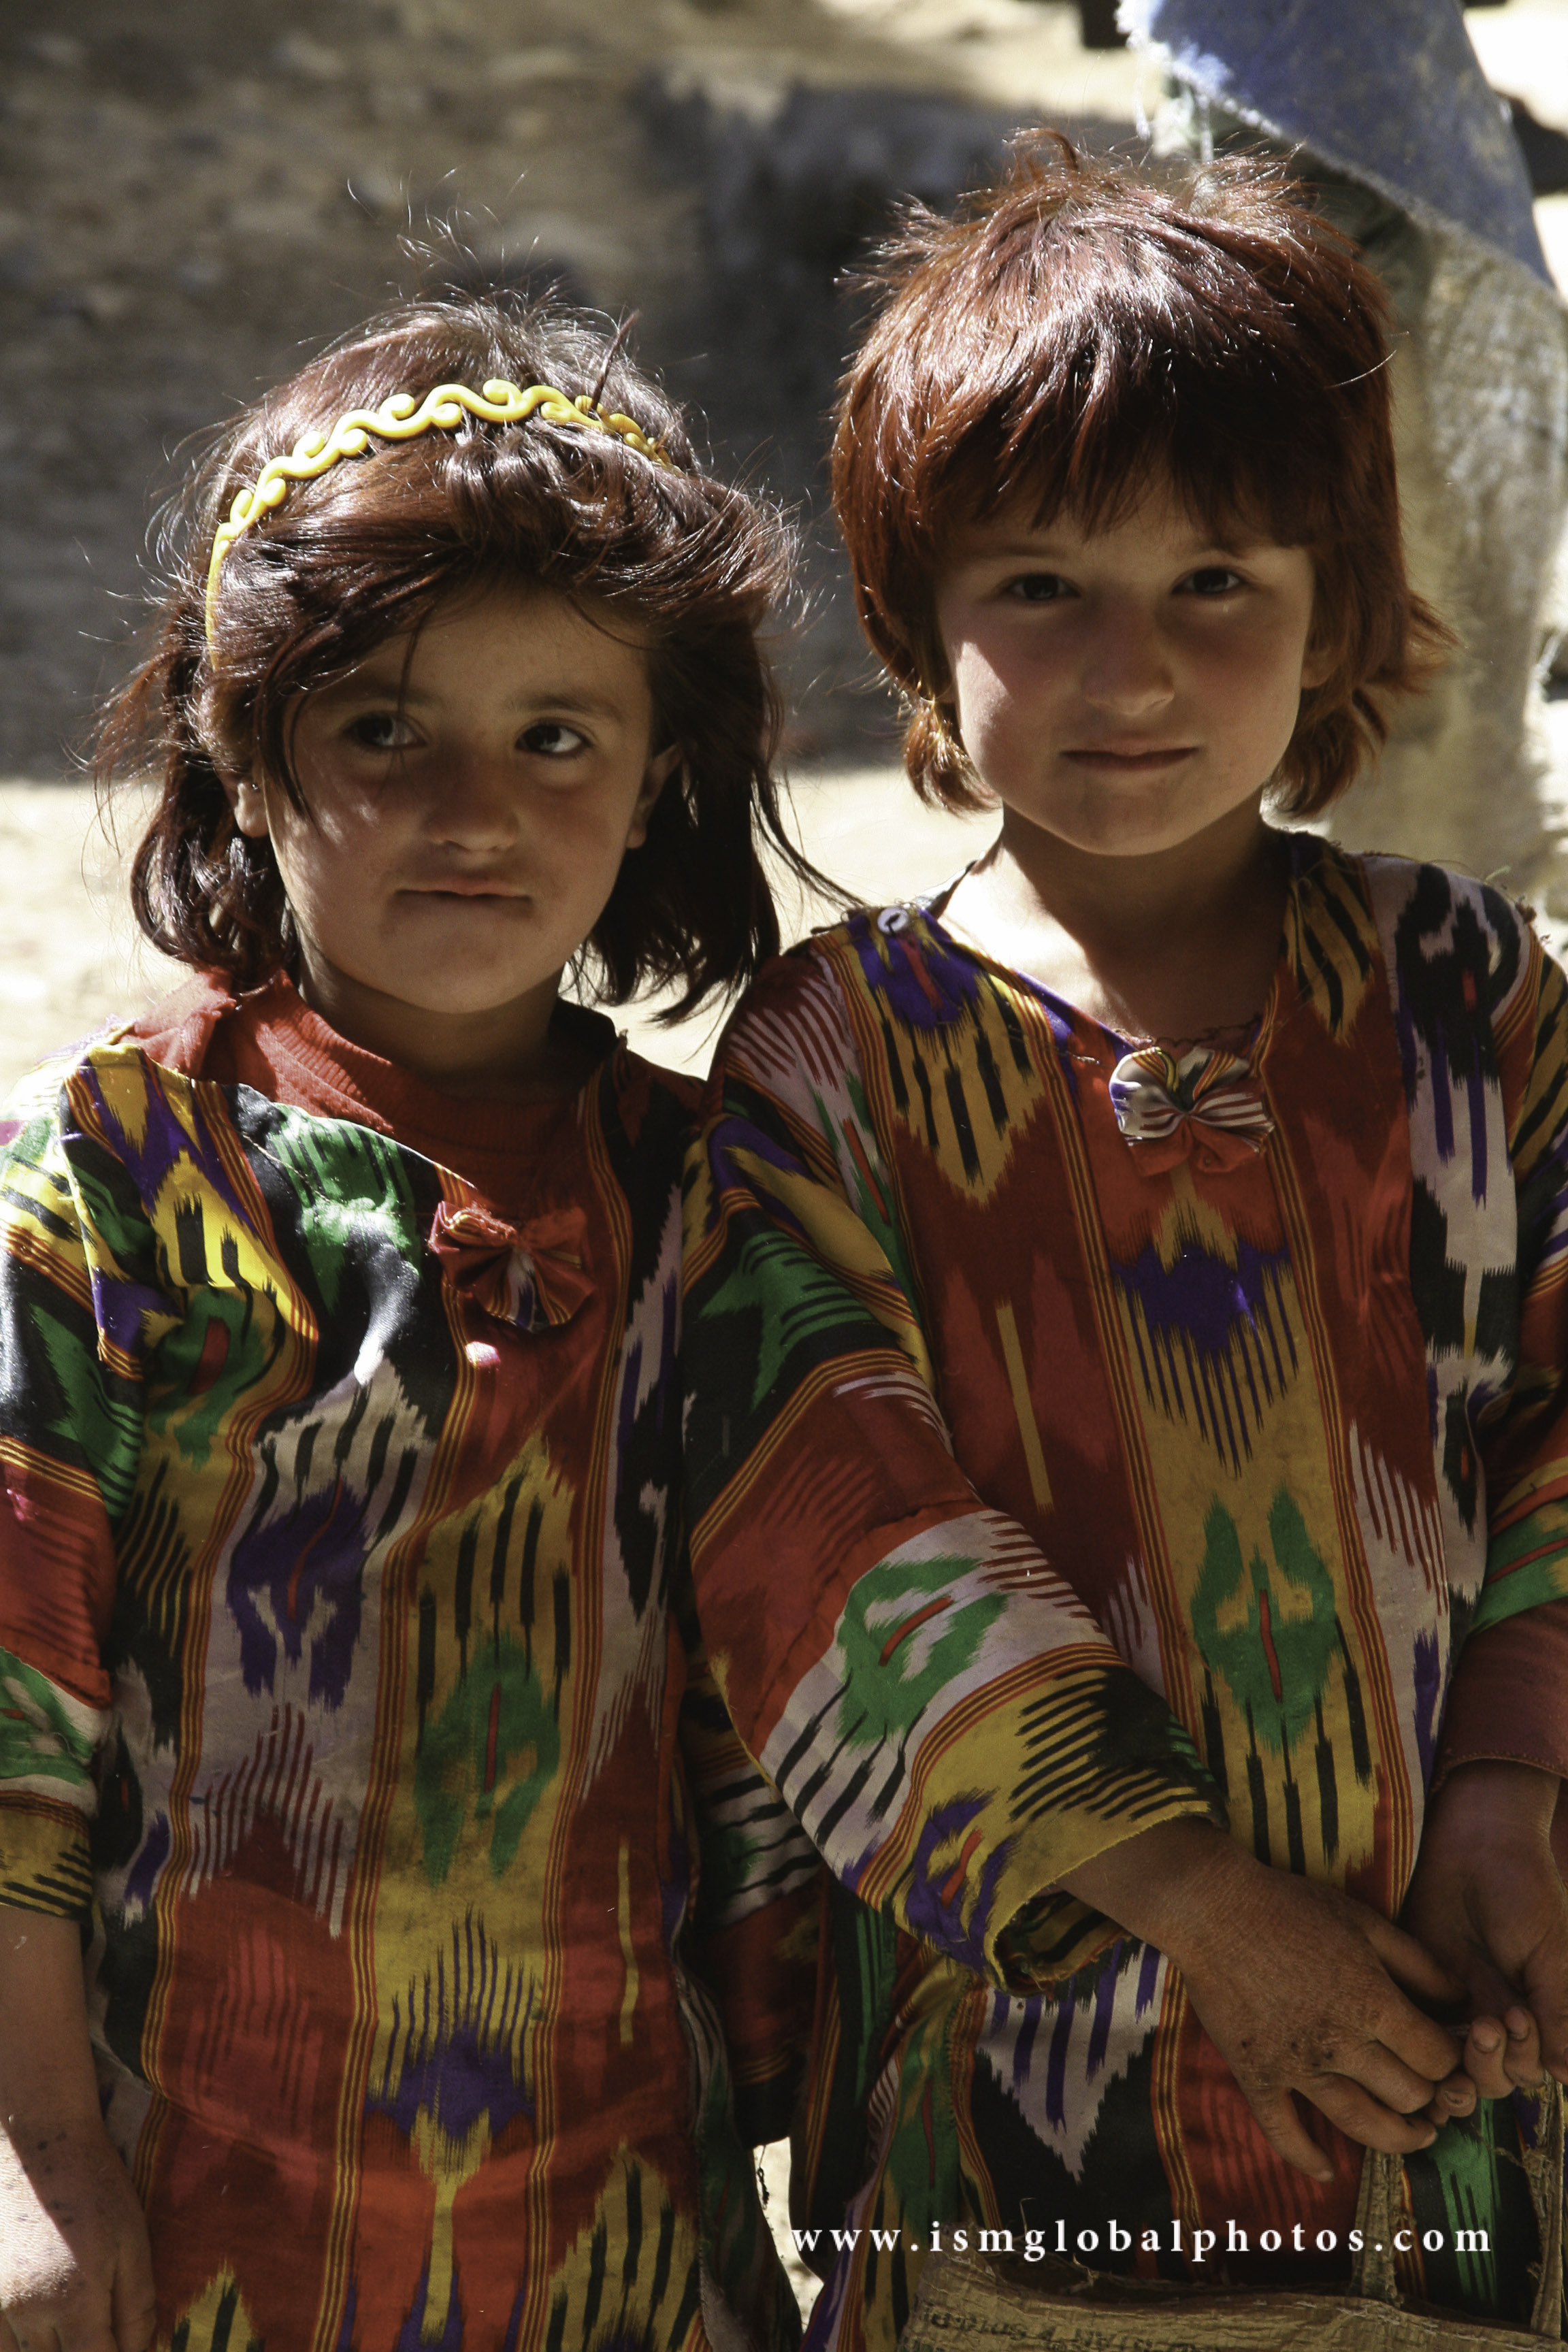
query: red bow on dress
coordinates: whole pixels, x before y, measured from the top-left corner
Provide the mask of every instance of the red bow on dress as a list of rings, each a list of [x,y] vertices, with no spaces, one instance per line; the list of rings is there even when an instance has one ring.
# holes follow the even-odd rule
[[[471,1204],[455,1208],[444,1201],[437,1208],[428,1241],[452,1286],[496,1319],[521,1332],[532,1333],[566,1324],[591,1296],[595,1286],[584,1267],[587,1221],[583,1209],[574,1206],[544,1213],[516,1227]]]

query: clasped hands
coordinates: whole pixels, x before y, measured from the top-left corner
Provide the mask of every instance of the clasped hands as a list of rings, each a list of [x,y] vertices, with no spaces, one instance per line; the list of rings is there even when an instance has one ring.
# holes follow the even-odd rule
[[[1065,1887],[1168,1955],[1181,1969],[1196,2015],[1233,2072],[1265,2135],[1282,2158],[1318,2181],[1331,2181],[1335,2168],[1307,2130],[1295,2098],[1305,2098],[1352,2140],[1400,2155],[1428,2146],[1444,2122],[1549,2075],[1568,2084],[1568,1836],[1552,1845],[1558,1780],[1525,1764],[1475,1763],[1455,1769],[1431,1804],[1400,1927],[1337,1890],[1258,1864],[1237,1841],[1198,1822],[1172,1822],[1143,1832],[1064,1878]]]

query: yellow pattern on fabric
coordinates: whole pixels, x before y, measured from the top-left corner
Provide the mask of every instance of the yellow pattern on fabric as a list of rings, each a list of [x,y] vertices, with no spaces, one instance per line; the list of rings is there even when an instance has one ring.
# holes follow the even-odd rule
[[[1027,1045],[1030,1028],[1041,1016],[1026,990],[983,968],[975,995],[963,1006],[956,1034],[904,1028],[862,1041],[868,1066],[873,1070],[883,1053],[903,1077],[908,1099],[900,1111],[889,1102],[895,1118],[921,1140],[954,1189],[976,1203],[986,1202],[1007,1173],[1046,1097],[1046,1087]],[[929,953],[930,929],[917,914],[900,936],[916,954]]]
[[[1260,1859],[1290,1860],[1313,1878],[1336,1882],[1372,1856],[1381,1759],[1357,1735],[1358,1759],[1371,1755],[1371,1771],[1346,1769],[1353,1745],[1338,1627],[1354,1625],[1323,1438],[1324,1416],[1293,1269],[1279,1264],[1268,1291],[1274,1345],[1238,1314],[1219,1353],[1167,1353],[1152,1391],[1147,1377],[1134,1382],[1166,1542],[1177,1624],[1186,1630],[1194,1718],[1185,1724],[1200,1752],[1227,1788],[1233,1833],[1247,1845],[1268,1840]],[[1135,1290],[1117,1285],[1130,1360],[1154,1366],[1156,1343]],[[1163,1221],[1169,1240],[1192,1228],[1191,1209],[1184,1203]],[[1258,1475],[1258,1462],[1289,1466],[1289,1490]],[[1349,1669],[1365,1680],[1365,1662],[1352,1656]],[[1237,1262],[1235,1237],[1223,1257]]]
[[[680,2339],[670,2336],[697,2260],[698,2240],[657,2172],[622,2147],[614,2162],[591,2223],[579,2232],[546,2286],[542,2302],[548,2315],[548,2341],[554,2345],[589,2342],[590,2306],[598,2307],[602,2340],[661,2347],[674,2352],[702,2340],[701,2307],[694,2308]],[[603,2251],[605,2244],[640,2248],[638,2256],[605,2277]],[[666,2254],[660,2223],[666,2216],[674,2222]]]
[[[172,2352],[176,2343],[180,2352],[235,2352],[258,2341],[258,2329],[247,2309],[232,2273],[226,2266],[209,2283],[195,2301],[181,2314],[172,2338],[158,2337],[155,2352]]]
[[[1381,985],[1381,950],[1375,920],[1354,863],[1330,856],[1313,868],[1310,888],[1292,890],[1287,903],[1283,941],[1301,1000],[1313,1007],[1327,1030],[1347,1034],[1358,1016],[1365,990],[1375,976]]]

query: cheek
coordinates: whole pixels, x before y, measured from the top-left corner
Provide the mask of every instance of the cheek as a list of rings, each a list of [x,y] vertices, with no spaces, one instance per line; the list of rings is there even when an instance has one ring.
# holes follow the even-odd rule
[[[1003,735],[1049,693],[1049,683],[1037,655],[1003,635],[973,637],[954,646],[949,661],[961,729],[972,751],[980,740]]]

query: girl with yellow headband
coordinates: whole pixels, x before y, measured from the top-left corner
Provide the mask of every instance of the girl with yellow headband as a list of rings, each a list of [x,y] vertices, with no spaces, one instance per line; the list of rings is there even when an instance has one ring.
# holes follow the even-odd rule
[[[779,942],[756,834],[784,853],[770,769],[777,709],[755,635],[786,571],[777,520],[698,470],[680,417],[612,342],[563,315],[472,299],[405,307],[307,367],[226,432],[191,488],[150,653],[106,713],[101,772],[162,775],[132,886],[142,928],[194,976],[160,1009],[47,1066],[11,1108],[0,1217],[0,2344],[83,2352],[527,2347],[792,2343],[795,2315],[756,2203],[745,2143],[782,2128],[797,1986],[781,1948],[812,1895],[811,1854],[736,1748],[696,1634],[679,1509],[679,1166],[689,1095],[560,990],[569,969],[615,1004],[648,982],[682,983],[686,1006],[745,979]]]

